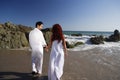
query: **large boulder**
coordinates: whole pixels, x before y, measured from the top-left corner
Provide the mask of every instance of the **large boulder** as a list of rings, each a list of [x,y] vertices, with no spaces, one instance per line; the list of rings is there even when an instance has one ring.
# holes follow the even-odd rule
[[[94,44],[104,44],[104,39],[102,35],[101,36],[97,36],[90,38],[91,43]]]
[[[21,33],[20,38],[21,43],[22,47],[28,47],[29,44],[27,39],[25,35],[25,33]]]
[[[49,44],[51,37],[52,33],[51,30],[53,29],[49,28],[45,28],[47,29],[42,29],[43,34],[45,38],[47,44]]]
[[[109,38],[106,38],[106,41],[111,41],[115,42],[120,41],[120,35],[119,30],[115,29],[117,30],[114,30],[114,35],[113,33],[110,37],[109,35]]]
[[[11,32],[10,36],[9,34],[10,40],[10,44],[9,48],[20,48],[25,46],[22,46],[21,39],[20,38],[22,33],[19,31],[15,32]]]
[[[74,48],[75,47],[74,44],[70,44],[70,43],[66,41],[66,47],[69,48]]]
[[[71,36],[82,36],[82,34],[71,34]]]
[[[69,43],[67,40],[66,42],[66,47],[69,48],[73,48],[77,46],[82,45],[85,43],[81,42]]]
[[[17,48],[28,47],[29,46],[28,41],[26,37],[25,33],[31,31],[32,29],[33,28],[29,27],[21,25],[22,26],[13,24],[11,22],[7,22],[4,24],[0,24],[0,48],[5,48],[10,49]]]

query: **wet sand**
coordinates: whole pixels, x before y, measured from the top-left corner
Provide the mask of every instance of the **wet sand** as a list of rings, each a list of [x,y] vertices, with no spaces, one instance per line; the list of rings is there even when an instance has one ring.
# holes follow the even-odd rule
[[[65,61],[64,72],[63,77],[62,75],[62,80],[120,80],[120,64],[112,64],[107,60],[111,60],[113,58],[111,57],[106,57],[103,55],[101,53],[99,50],[93,49],[92,50],[80,51],[68,51],[69,55],[66,59]],[[43,73],[41,76],[42,77],[35,77],[33,78],[31,74],[31,52],[27,50],[0,50],[0,80],[47,80],[47,74],[49,58],[49,53],[44,53]],[[103,56],[104,56],[104,58],[106,59],[103,59]],[[102,62],[99,61],[101,60]],[[119,54],[118,56],[120,56]],[[107,65],[108,64],[110,65]]]

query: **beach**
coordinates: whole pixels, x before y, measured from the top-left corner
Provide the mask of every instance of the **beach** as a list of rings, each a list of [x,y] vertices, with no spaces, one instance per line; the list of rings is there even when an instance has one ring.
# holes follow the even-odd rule
[[[98,48],[94,48],[92,49],[80,51],[74,51],[68,50],[68,57],[65,58],[64,73],[62,77],[62,80],[120,80],[120,54],[116,54],[119,52],[114,51],[114,54],[108,55],[102,50]],[[1,51],[0,49],[0,80],[47,80],[48,63],[49,61],[49,51],[47,54],[45,51],[44,55],[43,70],[43,75],[42,73],[41,77],[35,77],[33,78],[31,74],[31,52],[28,50],[6,50],[2,49]]]

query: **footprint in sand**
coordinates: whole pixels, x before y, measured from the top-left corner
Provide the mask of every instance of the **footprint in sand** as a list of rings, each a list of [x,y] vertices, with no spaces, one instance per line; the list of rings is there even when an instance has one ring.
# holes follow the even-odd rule
[[[81,78],[81,80],[89,80],[86,78]]]

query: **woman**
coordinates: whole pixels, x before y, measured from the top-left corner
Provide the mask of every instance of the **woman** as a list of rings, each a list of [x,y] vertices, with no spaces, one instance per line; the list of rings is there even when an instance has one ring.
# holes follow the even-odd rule
[[[50,59],[48,73],[48,80],[60,80],[61,77],[63,73],[64,61],[64,54],[66,57],[67,53],[67,50],[65,40],[63,35],[61,26],[59,24],[55,24],[54,26],[53,24],[52,33],[50,45],[51,48],[52,46],[51,50]]]

